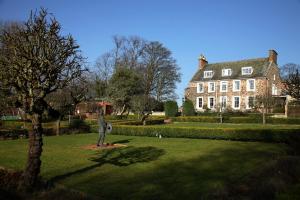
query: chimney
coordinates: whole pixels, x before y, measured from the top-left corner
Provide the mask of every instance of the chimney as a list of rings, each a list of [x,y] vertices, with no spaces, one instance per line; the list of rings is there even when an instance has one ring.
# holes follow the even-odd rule
[[[204,69],[205,65],[209,64],[208,63],[208,62],[205,57],[201,54],[199,58],[198,57],[199,62],[198,65],[199,69]]]
[[[277,64],[277,55],[278,55],[276,51],[274,50],[269,50],[269,57],[268,58],[269,62],[273,62],[273,63]]]

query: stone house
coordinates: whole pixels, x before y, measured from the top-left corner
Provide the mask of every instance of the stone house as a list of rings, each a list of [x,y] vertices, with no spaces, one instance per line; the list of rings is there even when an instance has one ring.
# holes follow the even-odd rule
[[[259,95],[264,95],[269,94],[273,96],[280,96],[282,84],[277,63],[277,52],[274,50],[269,50],[269,56],[267,57],[228,62],[214,63],[209,64],[205,57],[202,54],[199,59],[199,64],[197,72],[194,75],[185,90],[185,98],[190,100],[193,102],[196,111],[203,111],[207,109],[213,110],[213,111],[229,109],[240,111],[245,111],[253,109],[255,102],[255,97]]]

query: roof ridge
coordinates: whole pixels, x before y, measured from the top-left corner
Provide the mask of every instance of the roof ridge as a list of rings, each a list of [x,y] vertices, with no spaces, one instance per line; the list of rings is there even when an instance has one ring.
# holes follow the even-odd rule
[[[219,64],[223,64],[236,63],[248,61],[260,61],[261,60],[262,61],[268,59],[267,57],[260,57],[262,58],[258,58],[246,59],[234,61],[219,62],[213,63],[208,63],[207,65]]]

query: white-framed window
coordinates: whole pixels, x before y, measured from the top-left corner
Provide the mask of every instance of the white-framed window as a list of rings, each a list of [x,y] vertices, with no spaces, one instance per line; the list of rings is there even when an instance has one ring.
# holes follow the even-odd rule
[[[220,92],[227,92],[228,84],[228,82],[226,81],[221,81],[220,84]]]
[[[197,97],[196,102],[196,108],[198,109],[202,109],[203,107],[203,97]]]
[[[277,95],[278,94],[278,90],[275,84],[272,84],[272,95]]]
[[[214,71],[209,70],[211,71],[204,71],[204,78],[212,78],[214,73],[212,72]]]
[[[239,80],[233,80],[233,91],[240,91],[241,89],[241,81]]]
[[[253,71],[253,68],[251,67],[242,67],[241,72],[242,70],[242,75],[251,75]]]
[[[197,82],[197,93],[203,93],[204,91],[204,83],[203,82],[199,82],[198,84]]]
[[[208,92],[215,92],[215,82],[208,82]]]
[[[255,79],[247,79],[247,91],[255,91]]]
[[[223,111],[223,109],[226,109],[227,105],[227,96],[220,96],[220,105]]]
[[[222,69],[222,76],[231,76],[232,72],[232,70],[230,69]]]
[[[274,82],[276,79],[276,75],[274,73],[273,78]]]
[[[209,96],[208,99],[208,106],[207,104],[208,108],[213,109],[215,106],[215,97],[211,96]]]
[[[232,108],[235,109],[240,109],[240,96],[233,96],[232,99]]]
[[[254,107],[255,105],[255,97],[253,96],[248,96],[247,99],[247,109],[250,109]]]

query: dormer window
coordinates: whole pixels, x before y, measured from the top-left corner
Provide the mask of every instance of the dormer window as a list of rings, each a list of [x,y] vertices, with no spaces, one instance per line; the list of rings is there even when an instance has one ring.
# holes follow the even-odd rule
[[[231,76],[232,72],[232,70],[230,69],[222,69],[222,76]]]
[[[253,68],[251,67],[242,67],[242,75],[251,75],[253,71]]]
[[[204,71],[204,78],[212,78],[213,76],[213,71]]]

